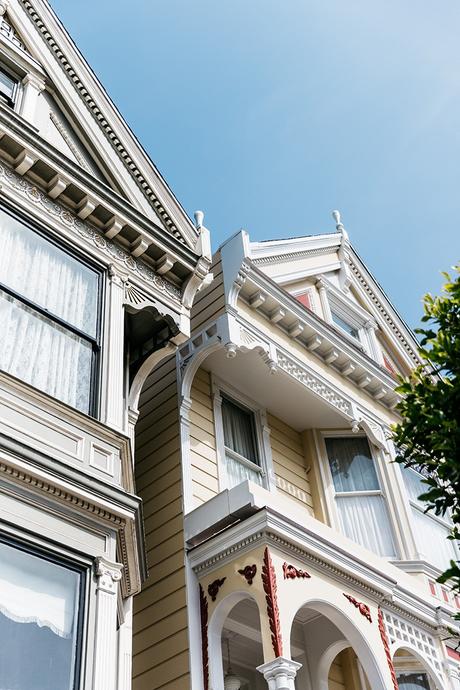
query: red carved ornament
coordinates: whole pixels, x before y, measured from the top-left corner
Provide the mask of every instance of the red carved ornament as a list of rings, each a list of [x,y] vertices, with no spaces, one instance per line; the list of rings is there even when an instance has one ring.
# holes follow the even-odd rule
[[[245,578],[248,584],[248,585],[252,585],[254,579],[257,572],[257,568],[256,564],[252,564],[254,565],[246,565],[243,569],[239,569],[238,572],[241,575]]]
[[[365,603],[360,602],[350,595],[343,593],[344,597],[348,599],[359,611],[371,624],[372,622],[371,613],[369,608]]]
[[[398,684],[392,659],[386,630],[382,611],[380,607],[378,609],[378,625],[380,634],[391,676],[394,690],[399,690]]]
[[[226,579],[226,577],[222,577],[224,578],[214,580],[213,582],[208,585],[207,591],[213,602],[215,601],[219,591],[221,587],[224,583]]]
[[[270,552],[266,546],[264,553],[262,571],[261,575],[264,589],[267,606],[267,613],[270,627],[272,646],[274,651],[275,657],[283,656],[283,649],[278,606],[277,599],[277,591],[276,574],[272,562]]]
[[[207,598],[204,592],[203,588],[200,583],[199,587],[200,597],[200,611],[201,627],[202,649],[203,684],[204,690],[209,690],[209,663],[208,640],[208,605]]]
[[[294,566],[284,562],[282,567],[283,569],[283,575],[284,579],[293,579],[300,578],[302,579],[311,578],[311,575],[306,571],[298,569]]]

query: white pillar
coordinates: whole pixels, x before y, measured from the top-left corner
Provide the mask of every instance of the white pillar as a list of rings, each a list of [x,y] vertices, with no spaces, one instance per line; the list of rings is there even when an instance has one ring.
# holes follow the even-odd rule
[[[97,596],[94,659],[94,673],[93,690],[116,690],[117,678],[117,603],[118,583],[121,579],[121,571],[123,566],[100,557],[95,560],[95,573],[97,580]]]
[[[268,684],[268,690],[295,690],[295,679],[297,672],[302,666],[300,663],[280,656],[269,662],[263,664],[256,669],[262,673]]]
[[[124,616],[125,616],[123,624],[120,626],[118,636],[118,683],[117,690],[131,690],[132,684],[132,654],[133,614],[133,597],[130,597],[123,602]]]
[[[20,115],[31,124],[36,125],[36,112],[39,94],[45,89],[45,84],[44,80],[33,74],[29,73],[22,79],[23,91]]]
[[[124,296],[125,286],[128,276],[118,270],[115,266],[111,265],[109,269],[110,284],[109,289],[109,316],[106,343],[106,353],[107,365],[105,373],[106,382],[105,389],[106,397],[105,404],[106,408],[105,421],[107,425],[120,429],[124,429],[124,322]]]
[[[332,323],[332,316],[328,298],[327,294],[327,290],[326,283],[321,278],[316,281],[316,286],[318,290],[322,309],[323,313],[323,317],[326,322]]]

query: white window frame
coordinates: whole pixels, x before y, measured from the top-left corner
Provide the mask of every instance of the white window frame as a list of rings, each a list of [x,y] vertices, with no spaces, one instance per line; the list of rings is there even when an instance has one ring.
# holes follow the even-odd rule
[[[261,487],[271,491],[276,491],[275,475],[274,474],[270,440],[270,432],[267,422],[266,410],[260,407],[256,402],[240,392],[229,384],[219,379],[215,375],[211,375],[211,388],[213,403],[219,490],[222,491],[229,488],[228,478],[226,466],[226,454],[230,453],[237,460],[252,470],[261,473]],[[256,449],[260,462],[259,466],[225,446],[222,413],[222,397],[226,397],[245,408],[253,415]]]
[[[348,496],[359,495],[381,495],[385,501],[395,552],[393,556],[376,555],[389,561],[398,561],[400,557],[401,547],[399,536],[395,523],[396,519],[390,498],[390,493],[382,466],[382,459],[380,453],[365,433],[355,433],[348,429],[334,429],[332,430],[318,430],[314,435],[319,460],[320,472],[323,484],[330,526],[346,538],[350,538],[342,531],[336,499],[336,495],[344,495]],[[371,455],[375,468],[380,490],[376,490],[361,492],[337,492],[335,488],[325,441],[328,438],[365,438],[368,443]]]

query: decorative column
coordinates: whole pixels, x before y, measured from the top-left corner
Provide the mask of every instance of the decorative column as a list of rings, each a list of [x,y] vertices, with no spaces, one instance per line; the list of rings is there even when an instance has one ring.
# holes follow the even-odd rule
[[[370,354],[374,357],[379,364],[383,365],[384,363],[382,351],[377,338],[376,331],[378,326],[375,320],[371,319],[364,324],[371,352]]]
[[[320,277],[316,282],[316,286],[318,290],[324,319],[327,323],[332,323],[332,316],[330,308],[329,301],[327,295],[327,290],[326,283]]]
[[[124,401],[124,291],[128,276],[112,264],[109,268],[110,285],[109,290],[109,317],[107,330],[106,349],[107,366],[105,371],[106,383],[105,389],[106,393],[106,408],[105,421],[107,425],[121,429],[124,429],[124,411],[123,407]]]
[[[95,573],[97,580],[97,597],[94,658],[94,673],[93,690],[116,690],[117,682],[117,601],[118,583],[121,579],[121,571],[123,566],[100,557],[95,560]]]
[[[132,648],[133,626],[133,597],[130,597],[123,602],[124,620],[118,631],[118,681],[117,690],[131,690],[132,686]]]
[[[45,89],[45,84],[44,80],[29,72],[22,80],[23,90],[21,109],[21,116],[31,124],[36,126],[36,112],[39,94]]]
[[[301,668],[302,664],[280,656],[273,660],[263,664],[256,669],[262,673],[268,684],[268,690],[295,690],[295,678],[298,670]]]

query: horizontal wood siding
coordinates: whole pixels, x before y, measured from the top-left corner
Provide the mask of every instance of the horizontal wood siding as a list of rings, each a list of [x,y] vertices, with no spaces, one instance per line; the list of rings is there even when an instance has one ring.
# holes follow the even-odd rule
[[[225,302],[222,267],[219,251],[215,256],[213,264],[210,270],[213,274],[214,278],[210,286],[198,294],[193,305],[191,315],[191,332],[195,333],[203,328],[209,322],[214,321],[224,310]]]
[[[274,469],[278,488],[282,493],[286,494],[299,504],[309,509],[313,515],[313,505],[309,482],[306,471],[306,463],[303,448],[302,438],[299,433],[271,414],[267,414],[267,420],[270,430],[271,447]]]
[[[192,402],[190,414],[190,445],[192,480],[192,487],[194,507],[197,507],[218,493],[218,482],[217,459],[213,407],[211,392],[211,386],[209,373],[200,368],[195,376],[191,391],[191,398]]]
[[[175,362],[175,357],[171,357],[155,370],[145,384],[140,401],[140,414],[136,429],[136,490],[143,500],[144,521],[149,577],[134,601],[133,639],[133,690],[187,690],[189,686],[189,668],[184,551],[181,464]]]

